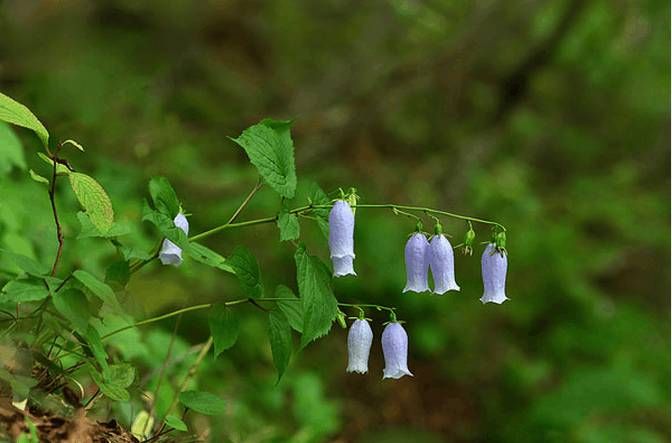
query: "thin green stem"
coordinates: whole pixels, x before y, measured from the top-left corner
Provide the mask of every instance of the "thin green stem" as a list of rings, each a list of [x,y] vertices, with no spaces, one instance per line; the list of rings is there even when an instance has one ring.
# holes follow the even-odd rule
[[[347,303],[342,303],[338,303],[339,306],[356,308],[358,309],[366,307],[370,308],[374,308],[380,310],[386,310],[392,312],[393,312],[397,309],[393,307],[389,307],[375,304],[361,304],[357,303],[353,304]]]

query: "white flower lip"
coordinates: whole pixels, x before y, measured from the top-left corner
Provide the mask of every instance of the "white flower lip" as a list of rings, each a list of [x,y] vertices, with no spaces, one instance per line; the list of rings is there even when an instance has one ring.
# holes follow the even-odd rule
[[[329,248],[334,270],[334,276],[338,277],[348,275],[356,275],[353,264],[355,256],[354,249],[354,230],[355,218],[351,207],[345,200],[339,200],[334,203],[329,215]]]
[[[181,266],[182,260],[182,249],[170,240],[164,239],[159,255],[159,259],[163,265]],[[187,235],[189,230],[189,224],[187,219],[181,212],[174,218],[173,223]]]
[[[505,253],[497,250],[495,243],[489,243],[483,252],[481,260],[484,291],[483,296],[479,299],[483,304],[488,303],[501,304],[510,299],[505,294],[506,275],[508,266],[507,257]]]
[[[348,365],[346,371],[352,373],[364,374],[368,372],[368,361],[373,338],[373,333],[369,324],[366,320],[359,319],[354,321],[350,328],[347,341],[348,349]]]
[[[429,263],[427,253],[429,243],[423,233],[415,232],[408,240],[405,247],[405,261],[407,281],[403,292],[413,291],[419,293],[429,291],[428,279]]]
[[[408,343],[408,337],[402,325],[397,322],[392,322],[387,325],[384,330],[381,338],[385,363],[385,367],[383,371],[383,379],[398,379],[404,376],[413,376],[407,365]]]
[[[452,246],[447,238],[442,234],[438,234],[433,236],[427,249],[428,253],[429,266],[434,280],[434,288],[433,292],[440,295],[452,290],[456,291],[460,291],[460,286],[455,282],[454,259],[454,255]]]

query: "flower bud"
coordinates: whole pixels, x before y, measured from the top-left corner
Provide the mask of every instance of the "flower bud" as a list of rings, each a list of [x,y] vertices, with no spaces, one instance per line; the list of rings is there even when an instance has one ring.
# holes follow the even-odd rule
[[[360,374],[364,374],[368,372],[368,361],[373,338],[373,333],[367,320],[359,319],[354,321],[350,328],[347,341],[348,349],[348,361],[347,372],[355,372]]]
[[[159,258],[162,264],[167,265],[179,266],[182,262],[182,249],[168,239],[164,239],[161,249],[159,253]],[[187,218],[181,213],[179,213],[172,222],[188,236],[189,224]]]
[[[389,378],[398,379],[406,375],[413,376],[407,366],[408,340],[406,332],[400,323],[396,322],[391,322],[385,328],[382,334],[382,345],[385,363],[385,367],[383,373],[383,379]]]
[[[459,291],[461,289],[455,281],[454,266],[454,256],[452,246],[447,238],[442,234],[438,234],[433,236],[428,249],[429,266],[434,280],[434,288],[433,292],[440,295],[451,290]]]
[[[476,234],[472,226],[470,221],[469,224],[469,228],[465,235],[464,242],[463,251],[464,255],[472,255],[473,251],[473,244],[476,237]]]
[[[334,276],[338,277],[348,275],[356,275],[354,270],[353,261],[355,257],[354,248],[354,214],[349,204],[343,200],[339,200],[334,203],[329,215],[329,243],[330,255],[334,270]]]
[[[416,232],[407,240],[405,248],[405,261],[407,281],[403,292],[411,291],[420,293],[421,292],[429,291],[428,280],[428,275],[429,267],[427,251],[429,244],[424,234]]]
[[[505,252],[498,249],[496,243],[489,243],[485,249],[482,256],[482,274],[484,289],[483,296],[479,299],[483,303],[492,303],[501,304],[508,299],[505,293],[505,287],[507,267],[507,257]]]

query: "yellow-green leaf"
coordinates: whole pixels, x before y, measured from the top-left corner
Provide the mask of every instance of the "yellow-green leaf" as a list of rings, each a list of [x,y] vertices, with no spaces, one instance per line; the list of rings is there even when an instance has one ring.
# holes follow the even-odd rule
[[[111,200],[102,186],[94,178],[82,173],[72,172],[68,175],[71,186],[79,202],[88,215],[92,223],[101,233],[105,234],[113,224],[114,216]]]
[[[29,109],[25,106],[11,98],[1,93],[0,94],[0,120],[33,130],[38,136],[46,148],[48,146],[49,134],[45,127]]]

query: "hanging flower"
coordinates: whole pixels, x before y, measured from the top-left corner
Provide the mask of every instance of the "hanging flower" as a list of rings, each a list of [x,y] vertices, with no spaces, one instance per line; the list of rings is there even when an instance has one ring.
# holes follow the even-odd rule
[[[159,253],[159,258],[162,264],[166,265],[179,266],[182,262],[182,249],[171,241],[167,239],[164,239],[161,249]],[[173,220],[175,226],[182,230],[188,236],[189,224],[187,218],[180,212]]]
[[[406,332],[400,323],[396,322],[391,322],[385,328],[382,334],[382,345],[385,363],[385,367],[383,373],[383,379],[389,378],[398,379],[406,375],[413,376],[407,366],[408,340]]]
[[[364,374],[368,372],[368,361],[373,338],[373,333],[367,320],[363,319],[359,319],[354,321],[350,328],[347,341],[348,349],[348,365],[346,371]]]
[[[421,292],[429,291],[428,280],[428,272],[429,264],[427,255],[427,251],[429,244],[424,234],[416,231],[408,240],[405,247],[405,261],[407,282],[403,292],[411,291],[420,293]]]
[[[483,253],[481,262],[482,266],[482,274],[484,289],[484,293],[480,300],[483,303],[492,303],[501,304],[508,299],[505,293],[505,287],[507,267],[507,258],[506,254],[503,250],[499,250],[494,243],[489,243]]]
[[[452,290],[458,291],[461,289],[455,281],[454,264],[454,256],[452,246],[447,238],[442,233],[438,233],[432,237],[428,250],[429,266],[431,270],[434,282],[434,288],[433,292],[440,295]]]
[[[329,215],[329,243],[330,255],[334,270],[334,276],[338,277],[348,275],[356,275],[353,264],[355,256],[354,251],[354,214],[349,204],[343,200],[339,200],[334,203]]]

